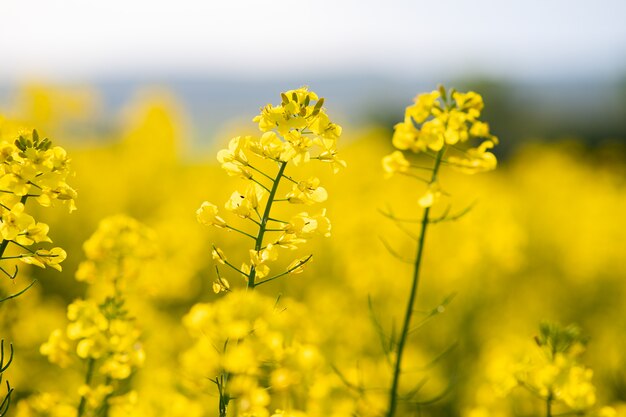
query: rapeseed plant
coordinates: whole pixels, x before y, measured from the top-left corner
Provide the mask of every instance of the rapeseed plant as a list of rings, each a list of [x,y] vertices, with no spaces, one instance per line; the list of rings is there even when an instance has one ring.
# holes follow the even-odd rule
[[[539,333],[534,339],[534,345],[527,346],[524,351],[516,356],[503,357],[499,361],[497,372],[493,372],[490,376],[494,396],[500,398],[510,398],[510,403],[505,405],[504,409],[498,412],[508,414],[505,406],[512,410],[517,407],[533,414],[543,414],[547,417],[570,415],[608,417],[617,415],[615,409],[607,406],[597,407],[597,399],[596,388],[592,381],[593,371],[581,363],[580,359],[585,350],[587,341],[577,326],[571,325],[564,327],[555,323],[543,322],[539,328]],[[496,412],[492,404],[482,404],[472,409],[468,415],[477,416]],[[532,403],[531,398],[540,400],[543,407],[537,407]]]
[[[418,236],[408,232],[417,241],[417,246],[410,292],[402,325],[397,341],[393,339],[394,351],[391,360],[393,367],[391,385],[388,398],[387,417],[392,417],[396,415],[400,398],[399,390],[403,359],[414,313],[426,234],[429,225],[457,219],[466,213],[467,209],[455,214],[449,214],[450,205],[437,217],[430,216],[433,206],[447,194],[440,180],[440,169],[445,166],[470,174],[491,170],[496,167],[496,158],[489,150],[498,143],[498,139],[490,133],[488,125],[478,119],[484,106],[482,97],[474,92],[463,93],[452,90],[448,92],[443,86],[436,91],[419,95],[415,99],[414,104],[406,108],[404,121],[395,125],[392,143],[398,150],[383,158],[382,163],[386,178],[396,174],[408,175],[427,184],[426,191],[414,201],[422,208],[421,228]],[[405,157],[407,152],[429,156],[433,160],[432,165],[415,164]],[[388,217],[398,224],[415,221],[395,217],[392,213],[387,213]],[[469,142],[475,139],[482,139],[481,143],[475,147],[470,147]],[[430,172],[430,178],[425,178],[417,172]]]
[[[141,332],[135,320],[126,307],[125,292],[144,264],[155,256],[156,250],[152,231],[135,220],[125,216],[115,216],[102,220],[96,232],[83,244],[87,259],[79,267],[75,279],[89,283],[88,298],[75,300],[67,309],[67,328],[54,330],[46,343],[41,346],[40,351],[51,362],[64,369],[71,365],[85,367],[84,383],[77,388],[75,404],[71,393],[43,393],[32,397],[20,405],[19,416],[44,415],[68,415],[69,410],[78,417],[115,415],[117,411],[124,416],[124,410],[136,402],[136,395],[129,382],[134,373],[143,365],[145,354],[141,341]]]
[[[11,280],[15,280],[18,274],[19,268],[14,262],[16,260],[43,268],[48,267],[61,271],[61,263],[66,259],[67,253],[60,247],[46,249],[39,247],[33,250],[31,247],[36,244],[53,242],[48,235],[50,228],[46,223],[36,221],[34,217],[26,211],[26,204],[29,199],[36,201],[40,206],[49,207],[62,204],[68,207],[71,213],[76,207],[74,201],[77,193],[65,182],[70,173],[69,160],[65,150],[59,146],[52,147],[52,143],[48,138],[40,139],[37,131],[33,130],[29,132],[22,131],[13,142],[0,141],[0,234],[3,238],[0,242],[0,272]],[[9,358],[5,360],[4,338],[0,343],[0,383],[4,373],[12,362],[14,351],[11,343]],[[13,389],[6,380],[7,393],[0,404],[0,416],[5,415],[9,410]],[[19,296],[32,287],[36,281],[32,280],[30,284],[16,293],[3,297],[0,301],[2,303]],[[0,118],[0,138],[4,139],[7,135],[2,131],[4,119]],[[12,254],[7,255],[6,250],[13,250]]]
[[[522,362],[514,376],[518,384],[546,402],[546,416],[550,417],[554,414],[553,407],[561,402],[570,410],[579,412],[587,410],[595,404],[596,400],[595,387],[591,384],[592,371],[578,363],[578,358],[582,352],[585,342],[580,333],[580,329],[574,326],[570,326],[563,328],[555,324],[543,323],[540,327],[540,334],[534,339],[540,351],[538,356],[529,356]]]
[[[195,305],[187,317],[188,326],[192,331],[196,327],[188,323],[201,321],[203,332],[217,348],[218,357],[201,342],[193,349],[198,353],[214,357],[212,371],[216,376],[212,381],[218,388],[220,417],[226,416],[231,399],[236,398],[235,415],[267,416],[271,406],[270,393],[278,395],[305,381],[304,374],[286,363],[302,364],[312,362],[320,354],[311,346],[299,347],[301,340],[285,341],[286,329],[268,334],[264,331],[259,312],[254,312],[240,321],[220,323],[220,316],[236,315],[236,310],[260,304],[264,309],[272,311],[278,304],[261,295],[232,290],[229,279],[221,275],[219,265],[225,265],[244,278],[248,291],[286,275],[301,273],[305,264],[311,260],[312,255],[293,260],[285,271],[271,275],[269,264],[277,260],[280,250],[294,250],[314,236],[330,237],[331,225],[325,210],[297,213],[288,220],[279,218],[272,209],[275,203],[310,206],[327,200],[328,194],[316,176],[297,180],[286,171],[289,164],[297,167],[313,161],[328,163],[335,174],[347,164],[337,156],[336,145],[342,130],[340,126],[331,122],[323,106],[325,100],[303,87],[282,93],[280,105],[267,104],[253,120],[264,133],[259,137],[239,136],[230,140],[228,148],[218,152],[217,158],[228,175],[239,177],[249,182],[243,192],[235,191],[224,206],[226,210],[256,227],[256,232],[250,232],[234,226],[222,218],[216,205],[205,201],[196,212],[199,223],[236,232],[253,241],[254,245],[249,251],[249,260],[239,267],[233,264],[219,247],[213,246],[212,256],[216,263],[217,277],[213,284],[214,293],[232,292],[222,303],[220,313],[210,313],[214,307],[207,305]],[[275,172],[270,174],[264,171],[253,158],[272,161],[275,165]],[[302,406],[302,399],[293,404],[289,401],[283,402],[282,409]],[[289,192],[280,191],[279,186],[283,180],[291,184]],[[264,320],[270,323],[280,320],[281,314],[277,313]],[[296,361],[292,356],[302,358]]]
[[[47,266],[61,271],[61,263],[67,256],[63,249],[56,247],[49,249],[30,249],[33,244],[53,242],[48,236],[49,228],[47,224],[36,221],[34,217],[26,212],[26,204],[29,199],[37,202],[40,206],[47,207],[65,205],[71,213],[76,208],[74,200],[77,193],[65,182],[70,173],[69,160],[65,150],[59,146],[53,147],[49,139],[40,139],[38,132],[34,130],[28,134],[22,134],[12,143],[4,142],[0,143],[0,213],[1,217],[0,232],[2,239],[0,243],[0,260],[17,260],[43,268]],[[0,267],[0,271],[10,279],[14,279],[17,273],[17,268],[11,273],[4,267]],[[10,244],[21,253],[14,255],[4,255]]]

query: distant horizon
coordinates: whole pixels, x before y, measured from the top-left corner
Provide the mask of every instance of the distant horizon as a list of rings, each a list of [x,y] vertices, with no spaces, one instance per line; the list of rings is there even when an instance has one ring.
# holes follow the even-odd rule
[[[278,92],[306,85],[327,99],[340,124],[355,125],[371,123],[390,127],[397,121],[396,117],[417,93],[432,90],[440,82],[449,87],[481,91],[494,118],[507,122],[498,127],[499,133],[509,138],[509,144],[499,152],[504,152],[517,141],[530,137],[554,137],[568,135],[596,140],[611,138],[626,140],[626,126],[623,116],[626,105],[626,76],[611,80],[606,78],[569,79],[562,77],[555,80],[516,80],[481,76],[473,77],[467,76],[449,80],[441,78],[434,80],[417,77],[403,79],[362,73],[357,76],[347,74],[319,75],[305,79],[296,76],[241,80],[236,77],[221,78],[204,74],[194,78],[184,77],[163,78],[138,76],[83,82],[72,80],[67,83],[38,82],[34,86],[49,87],[61,94],[66,86],[70,95],[73,88],[95,92],[99,110],[98,117],[101,123],[115,125],[118,116],[130,105],[141,103],[147,98],[165,99],[184,115],[194,133],[190,136],[195,144],[215,134],[230,123],[251,118],[263,103],[276,102]],[[0,107],[11,108],[29,94],[21,96],[21,87],[28,87],[28,83],[13,84],[0,81]]]
[[[154,85],[173,83],[213,82],[217,81],[248,84],[287,82],[311,81],[378,80],[382,82],[398,83],[419,82],[424,84],[473,81],[484,81],[508,84],[569,84],[577,82],[605,84],[613,84],[626,82],[626,67],[622,70],[615,70],[602,74],[595,73],[545,74],[506,74],[482,72],[432,72],[416,74],[396,74],[380,71],[357,72],[349,70],[329,72],[290,73],[271,75],[266,73],[261,75],[198,71],[176,72],[162,72],[144,73],[138,72],[99,74],[80,76],[50,75],[27,75],[12,77],[0,77],[0,85],[4,88],[32,84],[72,86],[124,83]]]

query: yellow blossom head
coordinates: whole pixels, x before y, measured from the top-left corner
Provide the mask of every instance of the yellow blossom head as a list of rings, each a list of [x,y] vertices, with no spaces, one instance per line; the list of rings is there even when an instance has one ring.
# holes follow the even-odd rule
[[[498,143],[498,139],[490,133],[488,124],[478,119],[484,106],[482,97],[474,92],[461,93],[454,90],[448,92],[442,87],[437,91],[418,95],[414,100],[414,104],[406,108],[404,121],[394,126],[393,145],[400,151],[411,151],[415,153],[436,153],[445,148],[445,161],[451,168],[460,170],[465,173],[472,173],[494,169],[496,165],[496,158],[489,150]],[[392,160],[390,155],[384,163],[387,173],[391,168],[390,162],[399,160],[397,156]],[[482,140],[478,147],[474,147],[469,143],[475,140]]]

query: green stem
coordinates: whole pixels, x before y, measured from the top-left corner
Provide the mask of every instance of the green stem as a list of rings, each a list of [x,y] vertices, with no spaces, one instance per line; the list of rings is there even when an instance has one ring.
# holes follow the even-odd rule
[[[101,406],[101,413],[98,414],[103,417],[108,417],[109,415],[110,405],[110,401],[114,394],[115,393],[110,393],[104,398],[103,403]],[[105,381],[105,385],[110,385],[112,381],[112,377],[108,376]]]
[[[95,358],[89,358],[87,367],[87,371],[85,379],[85,385],[89,386],[91,383],[95,362]],[[85,411],[87,398],[85,396],[81,396],[77,411],[77,417],[82,417]]]
[[[546,401],[546,417],[552,417],[552,403],[553,399],[552,397],[552,393],[550,393],[547,398]]]
[[[251,177],[250,180],[254,182],[264,189],[269,192],[270,190],[263,184],[257,180]]]
[[[256,240],[256,238],[252,235],[241,230],[228,225],[225,225],[224,227],[230,230],[232,230],[250,238],[254,240]]]
[[[223,375],[216,379],[216,383],[218,387],[219,397],[219,417],[227,417],[227,408],[229,400],[225,394],[224,389],[224,377]]]
[[[273,178],[268,175],[262,171],[253,166],[249,164],[247,166],[251,168],[262,175],[268,179],[273,181]]]
[[[4,260],[13,259],[20,259],[30,257],[34,254],[32,253],[30,254],[23,254],[12,256],[8,256],[0,258],[0,259]]]
[[[285,161],[280,163],[280,167],[275,179],[273,180],[273,184],[269,194],[268,200],[260,223],[259,230],[255,243],[255,250],[258,251],[263,247],[263,238],[267,228],[267,223],[270,218],[270,214],[272,205],[275,200],[276,195],[281,178],[283,177],[287,162]],[[256,268],[252,264],[248,281],[248,288],[253,289],[256,284],[255,280],[256,276]]]
[[[250,276],[244,272],[240,269],[236,267],[228,261],[224,260],[224,264],[228,266],[237,272],[246,277]]]
[[[425,207],[421,222],[421,228],[418,243],[411,288],[399,341],[397,346],[392,385],[389,394],[389,401],[388,410],[386,416],[391,417],[395,416],[398,403],[398,392],[401,369],[401,364],[405,346],[409,332],[411,320],[416,298],[419,281],[419,275],[425,239],[427,230],[430,207]],[[443,155],[445,151],[445,147],[438,152],[430,182],[431,185],[436,182],[439,169]]]
[[[7,247],[10,240],[5,239],[4,238],[0,244],[0,258],[4,259],[2,257]]]
[[[282,220],[269,217],[268,220],[271,221],[279,223],[289,223],[286,221]]]
[[[26,287],[20,291],[11,295],[8,296],[2,299],[0,299],[0,303],[4,302],[11,299],[15,298],[21,295],[30,289],[37,281],[36,279],[32,279],[34,280]]]

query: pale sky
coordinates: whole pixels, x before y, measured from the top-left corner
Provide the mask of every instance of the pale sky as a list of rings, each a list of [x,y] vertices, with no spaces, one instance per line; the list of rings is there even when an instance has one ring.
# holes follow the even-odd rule
[[[325,75],[358,73],[394,76],[483,74],[506,77],[563,77],[575,76],[615,77],[626,73],[626,0],[533,0],[517,1],[495,0],[436,0],[424,1],[394,0],[317,0],[313,1],[293,0],[169,1],[147,0],[0,0],[0,82],[37,78],[57,80],[87,80],[105,77],[144,76],[148,77],[198,75],[243,77],[250,78],[310,74]]]

